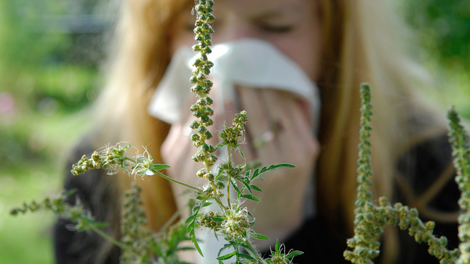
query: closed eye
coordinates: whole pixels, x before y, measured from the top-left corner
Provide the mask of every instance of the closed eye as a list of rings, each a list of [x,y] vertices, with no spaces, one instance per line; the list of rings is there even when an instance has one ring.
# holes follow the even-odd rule
[[[283,25],[277,26],[271,25],[259,24],[258,27],[261,30],[265,32],[272,33],[287,33],[292,32],[294,27],[290,25]]]

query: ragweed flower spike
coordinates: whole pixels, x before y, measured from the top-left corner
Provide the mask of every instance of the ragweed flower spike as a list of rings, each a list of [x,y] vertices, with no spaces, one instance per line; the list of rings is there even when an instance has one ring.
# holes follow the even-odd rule
[[[210,181],[208,185],[204,187],[204,194],[217,199],[223,194],[219,191],[213,178],[209,176],[210,167],[216,163],[218,158],[214,153],[217,148],[206,142],[214,136],[207,128],[215,122],[211,118],[215,112],[211,107],[213,100],[208,96],[211,90],[212,82],[206,78],[213,66],[212,62],[208,60],[208,55],[212,52],[210,48],[212,44],[210,35],[214,32],[210,24],[214,21],[215,18],[212,13],[213,9],[214,1],[210,0],[201,0],[195,5],[194,9],[197,15],[194,31],[195,35],[195,40],[199,42],[193,46],[193,51],[200,53],[200,57],[195,60],[193,64],[194,68],[192,77],[189,79],[192,84],[191,91],[195,93],[200,99],[189,108],[197,119],[189,126],[197,132],[189,136],[194,145],[200,149],[194,154],[192,158],[194,162],[200,162],[204,164],[205,169],[205,173],[198,173],[198,177],[203,177]],[[222,205],[218,199],[219,205]]]
[[[124,193],[124,197],[123,206],[121,214],[121,232],[122,236],[120,240],[122,244],[126,245],[131,250],[124,251],[120,258],[121,263],[150,263],[151,253],[150,243],[152,235],[151,231],[147,230],[146,228],[148,224],[146,220],[146,212],[140,207],[143,203],[140,197],[141,189],[135,182],[132,182],[131,188]]]
[[[459,254],[458,250],[450,251],[446,249],[447,241],[445,237],[437,238],[432,234],[435,224],[431,221],[424,223],[418,216],[418,210],[398,203],[392,206],[386,197],[379,197],[379,206],[373,204],[370,190],[372,173],[370,160],[371,158],[371,144],[369,140],[371,132],[370,121],[372,110],[370,91],[369,84],[362,84],[361,89],[362,106],[361,109],[361,123],[358,165],[359,163],[357,181],[359,185],[356,202],[354,237],[347,240],[347,246],[353,250],[345,250],[344,255],[345,259],[353,263],[361,264],[368,263],[373,264],[372,260],[380,254],[379,250],[380,244],[378,241],[379,237],[383,232],[383,228],[386,224],[397,225],[403,230],[408,229],[410,235],[419,243],[426,242],[429,247],[428,252],[432,255],[440,259],[440,263],[455,263]],[[461,138],[458,142],[463,142]]]
[[[107,170],[107,174],[111,175],[115,175],[122,168],[127,169],[128,164],[127,161],[128,160],[124,155],[127,149],[130,148],[130,143],[126,142],[120,142],[113,146],[108,145],[101,149],[93,153],[89,159],[84,154],[82,157],[78,162],[79,163],[73,165],[72,168],[71,173],[76,176],[81,174],[91,169],[99,169],[104,168]]]
[[[458,220],[460,225],[458,229],[461,242],[459,246],[460,252],[458,263],[466,264],[470,263],[470,215],[469,211],[470,207],[470,151],[468,143],[469,138],[460,122],[459,116],[453,107],[451,107],[448,112],[449,128],[449,140],[452,146],[454,158],[453,162],[457,172],[456,181],[461,191],[461,197],[459,200],[459,206],[465,213],[459,216]]]
[[[250,183],[255,179],[259,179],[260,174],[282,167],[294,167],[289,164],[281,164],[257,170],[250,176],[251,170],[246,175],[242,175],[244,166],[233,166],[232,161],[231,150],[236,148],[243,157],[243,152],[239,149],[240,138],[245,130],[245,125],[248,119],[246,110],[236,114],[231,127],[224,127],[219,136],[222,141],[215,147],[206,141],[214,137],[208,129],[214,122],[211,118],[215,112],[211,107],[213,100],[208,96],[213,84],[206,76],[210,74],[213,63],[207,59],[211,51],[211,35],[214,31],[210,25],[215,18],[212,14],[214,0],[199,0],[194,9],[198,13],[194,28],[195,40],[199,42],[193,46],[193,50],[201,54],[193,63],[194,68],[192,77],[188,80],[192,83],[191,91],[199,97],[196,103],[191,106],[190,110],[197,119],[191,123],[190,127],[196,132],[189,136],[194,145],[199,149],[192,157],[193,161],[202,163],[204,167],[196,173],[197,177],[206,179],[208,182],[196,198],[198,201],[192,210],[192,214],[186,221],[188,231],[197,250],[202,254],[197,241],[194,230],[198,224],[209,228],[224,235],[226,240],[231,241],[219,253],[233,246],[234,252],[218,257],[219,261],[235,256],[238,264],[242,258],[259,263],[264,263],[250,243],[250,237],[258,239],[268,239],[265,236],[251,232],[250,228],[254,225],[254,219],[248,211],[240,206],[240,198],[260,200],[252,194],[252,189],[262,191],[259,187]],[[219,159],[214,152],[223,146],[227,146],[227,160],[218,169],[217,173],[212,173],[211,168]],[[222,212],[218,213],[211,212],[205,214],[199,211],[212,203],[207,200],[215,200]],[[230,188],[237,190],[237,201],[232,204],[230,200]],[[221,201],[223,188],[227,191],[227,200],[226,205]],[[239,253],[239,247],[245,247],[250,254]],[[240,189],[235,181],[240,181],[244,186]],[[244,194],[243,191],[249,191],[249,194]]]

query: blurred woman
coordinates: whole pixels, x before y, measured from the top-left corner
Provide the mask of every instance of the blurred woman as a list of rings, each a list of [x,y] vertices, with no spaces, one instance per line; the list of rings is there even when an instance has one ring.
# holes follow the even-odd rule
[[[295,171],[281,171],[269,177],[260,204],[247,204],[257,219],[255,230],[270,237],[269,241],[256,243],[259,250],[267,253],[277,237],[290,248],[306,252],[294,260],[298,263],[342,263],[346,238],[352,237],[356,190],[357,147],[359,139],[360,83],[366,81],[371,84],[374,109],[372,141],[373,183],[374,198],[385,195],[419,210],[423,219],[437,221],[436,233],[448,235],[450,247],[457,247],[458,190],[452,179],[450,148],[446,140],[446,127],[443,115],[437,114],[416,96],[414,90],[423,83],[418,67],[398,48],[403,44],[395,34],[399,25],[386,1],[349,0],[220,0],[215,3],[213,44],[247,38],[258,39],[271,44],[299,66],[306,75],[320,88],[321,100],[318,137],[312,132],[304,102],[287,93],[272,89],[257,90],[243,85],[237,85],[237,102],[214,102],[227,104],[228,111],[222,114],[225,121],[242,108],[248,111],[247,142],[244,147],[249,160],[259,159],[265,165],[283,162],[296,164]],[[94,130],[88,134],[75,150],[69,162],[75,163],[80,156],[109,142],[130,141],[133,146],[145,146],[156,162],[168,163],[172,168],[166,171],[171,176],[185,181],[193,176],[198,168],[190,158],[196,150],[182,130],[187,120],[180,120],[172,125],[149,116],[147,107],[175,52],[182,45],[191,46],[195,43],[192,28],[196,17],[191,15],[192,0],[140,0],[123,2],[110,59],[108,82],[96,105],[97,122]],[[102,171],[93,171],[77,178],[67,174],[65,189],[77,188],[80,200],[100,220],[110,222],[109,233],[119,238],[120,196],[133,179],[125,175],[107,176]],[[56,226],[55,243],[58,263],[117,263],[119,250],[95,235],[69,232],[65,227],[67,221],[59,220]],[[182,190],[159,177],[136,179],[142,190],[151,231],[158,231],[184,202],[176,198]],[[417,244],[404,232],[388,229],[382,239],[381,263],[438,263],[434,257],[428,256],[426,246]],[[274,123],[280,123],[283,128],[276,137],[257,148],[249,147]],[[313,203],[305,202],[309,183],[314,190]],[[304,217],[305,204],[315,207],[315,215]]]

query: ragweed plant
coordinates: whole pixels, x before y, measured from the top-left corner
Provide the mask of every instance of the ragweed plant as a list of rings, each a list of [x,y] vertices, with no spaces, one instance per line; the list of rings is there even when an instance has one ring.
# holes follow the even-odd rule
[[[14,216],[20,214],[24,214],[28,212],[36,212],[42,210],[47,210],[71,220],[75,223],[73,226],[69,226],[68,228],[73,230],[80,231],[88,231],[92,230],[102,234],[106,236],[99,228],[105,226],[107,223],[100,222],[96,222],[88,211],[83,208],[83,207],[78,200],[77,204],[75,206],[71,206],[65,203],[65,200],[68,196],[73,194],[76,190],[72,190],[57,197],[47,197],[42,200],[43,201],[37,202],[34,200],[30,203],[24,202],[22,206],[11,209],[10,214]]]
[[[456,249],[451,251],[446,249],[447,237],[435,237],[432,232],[436,223],[430,221],[425,223],[419,218],[417,209],[397,203],[392,206],[386,197],[379,197],[379,205],[375,205],[372,201],[371,184],[372,171],[370,162],[371,156],[371,144],[369,140],[371,133],[370,123],[372,111],[370,88],[368,84],[362,84],[361,89],[362,106],[358,167],[358,190],[356,204],[354,237],[347,240],[347,244],[350,249],[344,252],[345,259],[357,264],[370,263],[379,255],[379,239],[385,225],[397,225],[403,230],[408,229],[410,235],[419,243],[427,243],[429,247],[428,252],[440,260],[441,264],[456,263],[470,263],[470,242],[470,216],[467,210],[470,203],[470,151],[468,147],[468,137],[460,123],[459,117],[453,108],[448,111],[449,127],[449,139],[452,145],[454,158],[454,164],[457,169],[457,175],[456,180],[462,193],[462,197],[459,201],[460,207],[467,212],[459,217],[459,237],[462,242],[459,247],[460,251]]]
[[[200,56],[193,62],[194,70],[189,82],[193,84],[190,90],[200,98],[189,109],[197,119],[191,123],[190,127],[195,131],[190,137],[193,143],[199,150],[193,155],[192,159],[203,164],[203,168],[196,173],[197,177],[203,178],[208,181],[201,191],[196,191],[196,205],[192,208],[192,213],[186,221],[189,234],[198,252],[203,255],[198,244],[195,234],[195,227],[201,226],[211,229],[217,237],[221,235],[229,242],[219,251],[219,261],[235,257],[235,263],[249,262],[260,263],[265,263],[251,244],[251,239],[269,239],[265,236],[251,230],[256,220],[253,216],[243,205],[242,199],[260,200],[253,194],[253,190],[263,191],[252,182],[256,179],[262,179],[259,175],[283,167],[295,167],[289,164],[280,164],[253,170],[245,170],[245,165],[235,165],[232,160],[233,150],[237,150],[240,155],[244,157],[243,153],[240,148],[241,140],[248,119],[246,110],[236,114],[232,122],[232,126],[223,128],[219,135],[221,142],[215,147],[208,142],[213,136],[207,128],[215,123],[211,118],[214,112],[211,106],[213,102],[209,95],[213,83],[205,77],[210,73],[213,63],[207,58],[211,51],[211,35],[213,31],[211,24],[215,18],[212,13],[214,1],[210,0],[200,0],[194,9],[197,16],[194,30],[195,40],[199,42],[192,47],[195,52],[199,52]],[[213,172],[212,167],[218,159],[214,152],[226,146],[227,159]],[[219,212],[210,211],[202,214],[201,209],[212,204],[214,200],[219,208]],[[237,195],[235,200],[231,201],[230,191],[233,187]],[[229,248],[233,252],[223,255],[221,253]],[[226,189],[226,203],[222,198]],[[248,254],[241,252],[241,248],[245,249]],[[296,251],[293,256],[302,253]]]
[[[458,202],[460,207],[465,213],[461,214],[458,219],[459,223],[458,234],[461,242],[459,246],[460,254],[457,263],[467,264],[470,263],[470,215],[469,211],[470,203],[470,151],[468,143],[469,138],[462,125],[461,126],[459,116],[452,106],[448,112],[449,128],[449,140],[452,145],[454,159],[453,161],[454,165],[457,170],[457,174],[456,181],[461,191],[461,197]]]
[[[122,169],[132,176],[159,176],[173,182],[187,187],[193,191],[196,203],[191,210],[191,214],[185,222],[185,231],[180,224],[170,228],[167,234],[152,235],[146,228],[145,212],[141,209],[140,190],[136,183],[125,194],[122,213],[121,226],[122,237],[120,241],[111,238],[98,228],[99,224],[92,221],[91,217],[79,206],[72,207],[64,204],[62,199],[59,203],[61,207],[78,210],[77,216],[65,214],[68,219],[78,221],[77,229],[93,230],[118,246],[124,251],[121,257],[121,263],[153,263],[152,250],[159,258],[159,263],[183,263],[178,260],[177,251],[190,249],[178,247],[179,242],[190,239],[199,253],[203,256],[194,230],[199,227],[209,228],[217,238],[222,236],[227,242],[219,251],[218,262],[234,258],[236,263],[292,263],[292,259],[303,252],[293,251],[285,252],[284,246],[277,241],[275,250],[269,259],[263,259],[255,249],[251,242],[252,239],[268,239],[267,237],[252,231],[256,220],[243,204],[244,198],[260,202],[253,192],[263,190],[252,182],[257,179],[264,180],[260,175],[284,167],[296,167],[290,164],[280,164],[259,168],[253,168],[248,164],[234,165],[233,158],[235,150],[244,158],[240,146],[248,117],[245,110],[236,114],[231,126],[225,126],[219,135],[220,142],[216,147],[207,142],[214,137],[207,127],[215,124],[211,117],[215,113],[211,107],[213,100],[209,95],[213,83],[207,78],[213,66],[207,55],[211,53],[211,36],[213,30],[210,24],[216,19],[212,13],[214,0],[199,0],[194,9],[197,14],[194,31],[196,43],[192,49],[201,55],[193,62],[194,70],[189,82],[193,84],[190,90],[198,96],[197,102],[191,106],[190,110],[197,119],[189,126],[195,132],[190,135],[191,142],[199,149],[192,157],[193,161],[203,165],[194,177],[204,178],[208,182],[202,188],[190,185],[169,177],[158,171],[170,167],[163,164],[154,164],[151,155],[146,151],[131,158],[124,154],[132,146],[127,143],[119,143],[114,146],[107,146],[93,153],[90,158],[83,156],[71,170],[73,175],[79,175],[91,169],[105,169],[111,176]],[[227,159],[214,166],[218,160],[217,151],[226,151]],[[219,207],[218,211],[203,212],[203,208],[215,203]],[[23,209],[14,209],[13,213],[26,211],[37,206],[25,205]],[[230,193],[232,189],[237,193],[232,201]],[[57,213],[64,213],[62,209],[53,211]],[[46,208],[54,208],[48,205],[40,205]],[[222,254],[225,250],[230,252]]]

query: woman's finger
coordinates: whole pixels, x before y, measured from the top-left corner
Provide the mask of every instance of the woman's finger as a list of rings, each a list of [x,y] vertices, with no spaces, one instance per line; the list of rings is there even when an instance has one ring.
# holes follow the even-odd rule
[[[302,108],[297,99],[293,95],[278,91],[268,89],[264,89],[262,94],[268,103],[267,106],[270,117],[275,123],[277,127],[276,136],[280,147],[280,151],[285,154],[283,156],[295,159],[299,156],[310,156],[310,152],[315,151],[316,147],[316,141],[313,134],[311,121],[307,115],[303,113]]]
[[[263,98],[260,90],[244,87],[239,87],[240,106],[247,111],[249,120],[246,127],[247,129],[247,133],[251,139],[253,144],[259,140],[261,143],[254,146],[253,151],[255,158],[261,158],[263,161],[268,158],[270,160],[277,161],[276,157],[277,155],[278,149],[275,145],[275,138],[269,138],[270,133],[272,133],[272,122],[266,106],[265,98]],[[261,142],[263,140],[267,142]]]

